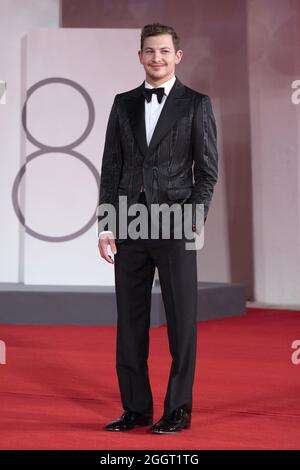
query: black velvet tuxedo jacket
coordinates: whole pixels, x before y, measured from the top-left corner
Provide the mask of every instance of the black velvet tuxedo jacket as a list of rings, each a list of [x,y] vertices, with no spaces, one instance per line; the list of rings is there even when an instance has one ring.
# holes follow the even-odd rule
[[[138,202],[141,187],[143,184],[148,207],[152,203],[194,203],[204,204],[204,222],[206,219],[218,173],[217,130],[210,97],[186,86],[177,78],[165,102],[149,145],[147,145],[145,123],[145,98],[142,93],[144,82],[138,88],[116,95],[110,114],[106,133],[100,180],[99,204],[108,203],[112,204],[117,208],[119,195],[126,195],[128,204]],[[103,216],[98,216],[98,231],[107,230],[107,225],[102,224]]]

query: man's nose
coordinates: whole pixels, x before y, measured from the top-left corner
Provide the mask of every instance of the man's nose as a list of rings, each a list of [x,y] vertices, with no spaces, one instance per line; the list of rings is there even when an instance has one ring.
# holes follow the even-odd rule
[[[161,54],[158,50],[157,52],[154,52],[154,56],[153,57],[154,62],[160,62],[161,58]]]

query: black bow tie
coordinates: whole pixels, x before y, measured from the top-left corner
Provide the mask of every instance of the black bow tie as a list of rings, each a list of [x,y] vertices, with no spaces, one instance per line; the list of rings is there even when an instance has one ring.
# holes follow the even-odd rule
[[[158,101],[160,104],[162,100],[164,95],[164,88],[162,87],[158,87],[160,88],[144,88],[143,90],[143,94],[148,102],[150,102],[152,99],[152,95],[156,93]]]

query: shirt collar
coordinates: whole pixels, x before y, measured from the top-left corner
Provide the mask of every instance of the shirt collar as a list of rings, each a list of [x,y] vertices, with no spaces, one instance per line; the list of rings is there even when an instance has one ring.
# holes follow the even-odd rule
[[[164,88],[164,92],[167,96],[170,93],[171,89],[173,86],[176,80],[176,76],[174,75],[173,77],[160,85],[159,87],[163,87]],[[153,85],[149,84],[145,79],[145,88],[154,88]]]

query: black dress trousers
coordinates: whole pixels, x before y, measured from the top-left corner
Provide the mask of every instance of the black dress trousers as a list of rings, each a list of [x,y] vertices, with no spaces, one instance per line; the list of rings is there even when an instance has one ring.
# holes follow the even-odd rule
[[[117,245],[117,252],[114,258],[115,280],[117,307],[117,339],[116,366],[123,409],[139,412],[153,412],[153,400],[148,371],[149,335],[152,285],[154,277],[155,267],[157,267],[166,315],[169,346],[172,362],[164,404],[164,413],[168,414],[180,406],[185,407],[188,411],[192,411],[192,391],[196,360],[197,328],[197,263],[195,250],[186,250],[185,246],[186,242],[195,243],[184,238],[178,239],[140,239],[135,240],[128,238]],[[140,202],[145,197],[141,193]]]

